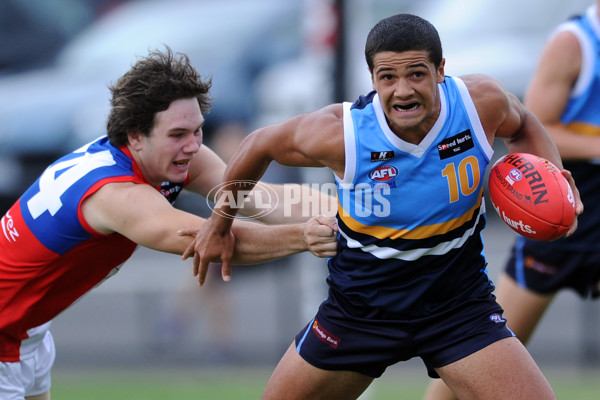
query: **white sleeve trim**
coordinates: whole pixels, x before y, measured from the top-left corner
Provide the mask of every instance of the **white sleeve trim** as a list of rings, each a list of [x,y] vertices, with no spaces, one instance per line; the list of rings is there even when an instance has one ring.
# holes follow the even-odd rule
[[[453,77],[456,83],[460,93],[473,129],[478,142],[489,160],[491,160],[494,151],[492,147],[489,143],[487,137],[483,128],[476,109],[469,92],[464,82],[459,78]]]
[[[348,102],[343,102],[343,126],[344,136],[345,158],[345,170],[343,179],[334,173],[334,176],[340,185],[347,184],[351,184],[353,181],[355,176],[356,160],[356,147],[354,126],[350,110],[352,103]]]
[[[578,24],[570,21],[562,24],[555,30],[554,35],[560,32],[568,31],[574,34],[578,40],[582,54],[581,67],[577,80],[571,92],[571,97],[578,97],[589,87],[594,76],[594,64],[595,60],[594,47],[589,37]]]

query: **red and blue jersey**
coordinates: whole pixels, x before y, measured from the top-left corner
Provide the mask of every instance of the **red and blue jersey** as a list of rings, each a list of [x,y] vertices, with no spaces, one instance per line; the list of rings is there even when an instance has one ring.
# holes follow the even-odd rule
[[[137,245],[125,237],[117,233],[107,235],[99,233],[89,226],[83,217],[81,209],[82,202],[104,185],[113,182],[131,182],[148,185],[126,147],[118,148],[110,144],[107,137],[103,137],[61,158],[49,166],[38,179],[17,201],[0,220],[1,229],[0,240],[0,361],[11,362],[18,361],[32,349],[45,333],[45,329],[36,328],[50,322],[54,317],[103,280],[131,256]],[[165,182],[161,191],[172,203],[184,184]]]

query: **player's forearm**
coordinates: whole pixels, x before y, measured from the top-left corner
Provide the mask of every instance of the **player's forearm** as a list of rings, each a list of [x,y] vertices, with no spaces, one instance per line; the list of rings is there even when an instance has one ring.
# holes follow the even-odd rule
[[[138,229],[135,236],[125,234],[129,239],[142,246],[155,250],[163,252],[181,255],[193,240],[200,228],[206,221],[205,219],[189,213],[179,210],[173,208],[169,216],[155,219]]]
[[[268,224],[285,224],[306,222],[311,218],[320,215],[331,217],[335,217],[337,210],[337,199],[333,191],[331,196],[328,192],[319,190],[319,187],[307,184],[303,185],[297,184],[287,184],[285,185],[269,185],[268,187],[273,193],[272,197],[276,199],[272,204],[272,209],[262,215],[258,221]],[[250,209],[253,215],[259,215],[259,209]]]
[[[262,151],[258,143],[256,134],[252,133],[240,145],[232,159],[229,163],[223,177],[222,191],[219,199],[216,200],[213,216],[221,220],[218,225],[224,227],[231,227],[231,220],[229,217],[235,217],[245,203],[242,200],[254,187],[256,183],[260,180],[272,160],[268,155],[268,152]]]
[[[551,136],[548,134],[543,126],[535,116],[529,112],[527,112],[524,123],[519,133],[515,136],[505,141],[509,152],[517,152],[530,153],[546,159],[561,169],[563,168],[561,159],[556,145]]]
[[[264,262],[292,255],[308,250],[308,246],[304,239],[304,224],[294,224],[270,226],[236,220],[233,226],[233,232],[236,238],[233,262],[240,264],[247,264]]]

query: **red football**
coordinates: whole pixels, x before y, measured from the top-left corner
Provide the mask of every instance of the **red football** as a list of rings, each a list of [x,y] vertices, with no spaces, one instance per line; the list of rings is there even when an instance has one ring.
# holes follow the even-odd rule
[[[568,231],[575,219],[575,207],[574,196],[569,184],[558,168],[548,161],[535,155],[524,153],[510,153],[499,159],[492,167],[489,177],[489,192],[491,200],[496,211],[501,218],[508,226],[521,235],[534,240],[543,241],[548,241],[556,239]]]

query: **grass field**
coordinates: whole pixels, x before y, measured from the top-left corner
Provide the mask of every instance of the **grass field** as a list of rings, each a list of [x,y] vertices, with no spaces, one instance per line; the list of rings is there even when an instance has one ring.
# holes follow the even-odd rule
[[[186,399],[203,400],[240,400],[259,399],[271,370],[255,368],[223,369],[175,369],[149,370],[136,368],[131,370],[117,370],[103,369],[57,370],[53,372],[52,400],[182,400]],[[392,369],[372,385],[367,394],[363,396],[365,400],[417,400],[421,398],[428,380],[423,370],[396,370]],[[596,370],[586,372],[576,371],[562,371],[554,369],[546,372],[560,400],[600,400],[600,371]]]

